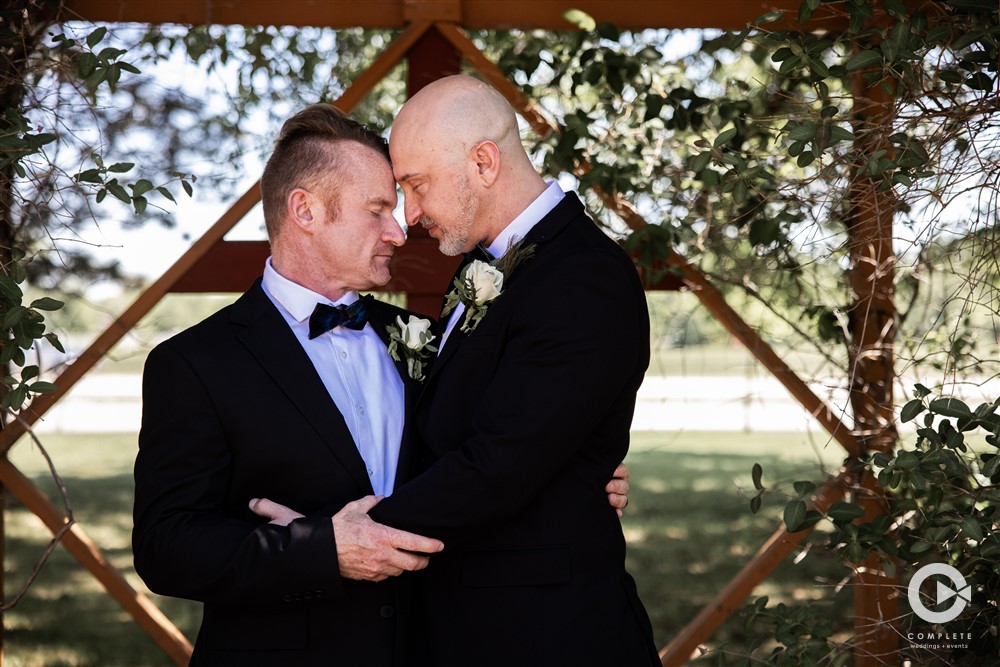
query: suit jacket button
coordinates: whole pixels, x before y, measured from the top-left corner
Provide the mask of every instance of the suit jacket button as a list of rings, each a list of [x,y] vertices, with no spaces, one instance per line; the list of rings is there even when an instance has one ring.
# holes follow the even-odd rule
[[[382,618],[387,619],[392,618],[394,614],[394,610],[392,606],[385,605],[380,608],[380,614]]]
[[[286,602],[290,602],[293,599],[291,594],[287,594],[283,596],[283,600]]]

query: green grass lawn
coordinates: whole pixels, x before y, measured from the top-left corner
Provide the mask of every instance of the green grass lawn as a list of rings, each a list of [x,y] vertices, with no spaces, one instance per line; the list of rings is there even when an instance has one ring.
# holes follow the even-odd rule
[[[751,514],[747,506],[752,490],[750,471],[754,461],[764,466],[764,484],[788,490],[795,479],[820,479],[823,469],[835,468],[841,457],[836,444],[812,443],[799,434],[681,433],[636,433],[628,461],[632,469],[632,495],[623,525],[629,542],[628,564],[652,619],[657,645],[664,646],[741,567],[777,527],[784,498],[772,498],[758,515]],[[58,549],[22,602],[5,617],[5,663],[14,666],[138,666],[172,664],[101,588],[97,582],[62,549]],[[77,520],[136,589],[146,591],[132,569],[129,545],[132,493],[131,466],[135,451],[135,436],[117,435],[47,436],[44,441],[66,481]],[[829,590],[845,572],[818,552],[795,564],[789,561],[754,593],[785,601],[822,597],[847,610],[850,604],[848,589],[836,596]],[[7,515],[7,551],[4,566],[8,596],[20,585],[50,536],[41,523],[11,499]],[[189,638],[193,639],[200,619],[198,604],[153,596],[154,600]],[[26,440],[12,450],[12,461],[51,494],[53,487],[45,477],[44,463]],[[731,621],[713,638],[712,647],[725,640],[739,647],[744,635],[739,621]]]

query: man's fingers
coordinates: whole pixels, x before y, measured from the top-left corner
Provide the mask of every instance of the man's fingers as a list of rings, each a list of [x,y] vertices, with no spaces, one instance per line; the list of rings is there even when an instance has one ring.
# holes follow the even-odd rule
[[[630,488],[628,480],[616,478],[609,481],[605,487],[605,492],[609,494],[624,495],[622,496],[628,495]]]
[[[352,512],[366,513],[377,505],[384,496],[380,496],[370,495],[371,496],[366,496],[358,500],[347,503],[341,511],[348,510]]]
[[[614,478],[619,478],[625,480],[627,484],[627,482],[629,479],[630,471],[627,465],[622,461],[616,468],[613,475]]]
[[[288,507],[265,498],[254,498],[249,502],[250,509],[259,516],[269,519],[272,524],[285,525],[298,518],[302,518],[304,515]]]
[[[424,553],[428,554],[440,552],[444,549],[444,545],[441,541],[416,534],[388,527],[383,527],[386,532],[385,539],[389,543],[395,548],[411,552]]]

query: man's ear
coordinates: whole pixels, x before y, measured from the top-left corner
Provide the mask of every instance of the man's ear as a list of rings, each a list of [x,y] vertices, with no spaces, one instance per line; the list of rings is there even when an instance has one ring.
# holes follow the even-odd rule
[[[289,221],[304,232],[310,233],[314,222],[318,217],[319,212],[316,198],[309,192],[301,188],[296,188],[290,192],[286,200],[286,212]]]
[[[487,140],[481,142],[473,147],[470,157],[476,167],[476,176],[484,186],[489,187],[497,180],[500,172],[501,152],[498,146],[493,141]]]

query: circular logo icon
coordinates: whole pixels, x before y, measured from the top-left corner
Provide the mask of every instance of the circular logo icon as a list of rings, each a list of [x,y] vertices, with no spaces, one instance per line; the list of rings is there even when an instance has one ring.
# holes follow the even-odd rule
[[[908,598],[911,608],[918,617],[930,623],[946,623],[956,618],[965,608],[971,597],[970,587],[960,572],[952,566],[942,563],[933,563],[924,566],[915,573],[908,586]],[[937,580],[934,607],[939,606],[950,599],[954,598],[951,606],[942,611],[933,611],[927,608],[920,598],[920,587],[926,579],[936,575],[947,578],[954,586],[950,587],[941,581]]]

